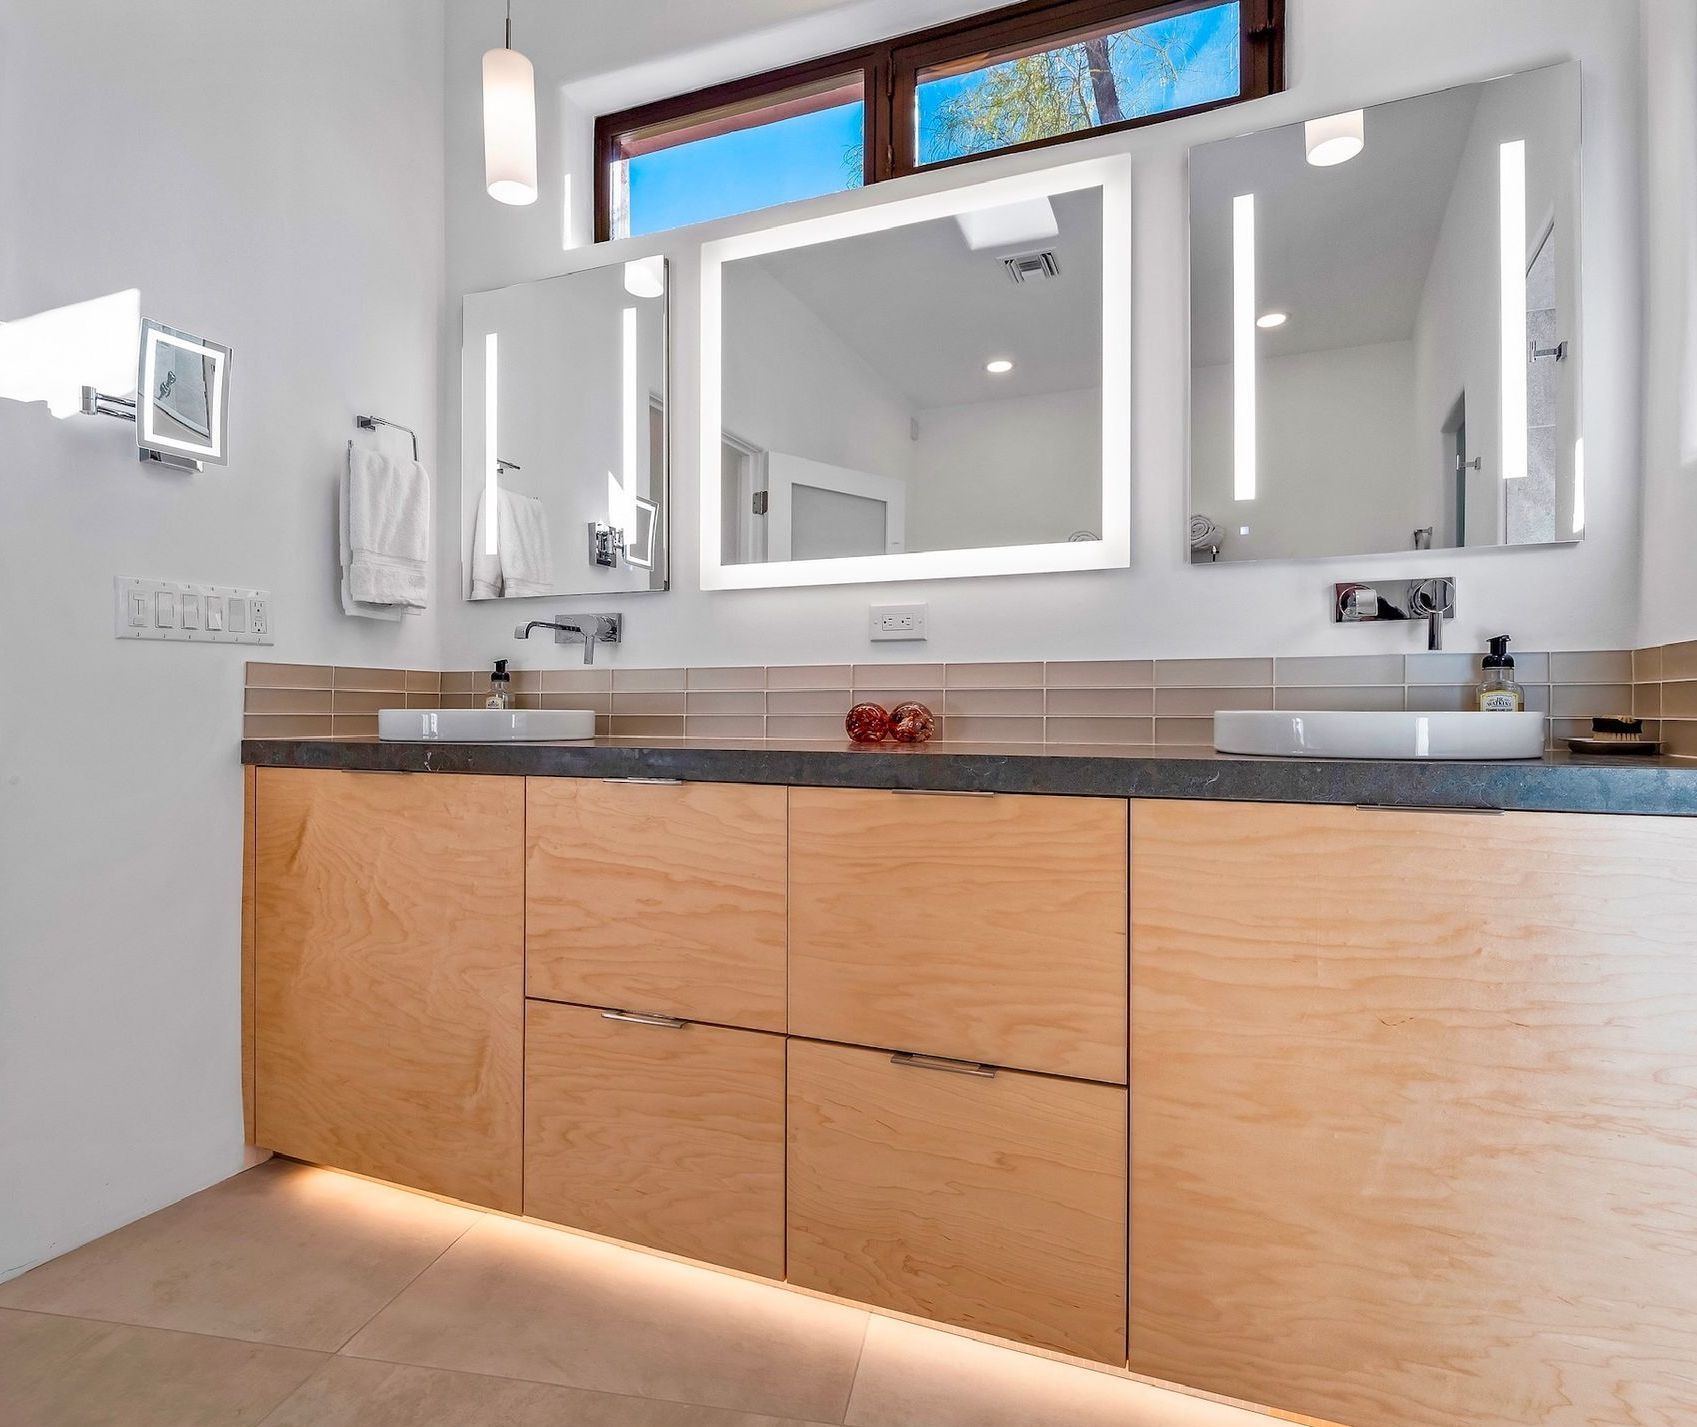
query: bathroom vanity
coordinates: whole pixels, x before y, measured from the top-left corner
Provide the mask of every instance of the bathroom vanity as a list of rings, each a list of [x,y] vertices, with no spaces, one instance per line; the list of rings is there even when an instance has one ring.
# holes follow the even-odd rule
[[[255,1144],[305,1159],[1312,1417],[1357,1424],[1663,1422],[1690,1403],[1697,1287],[1687,1207],[1697,1172],[1689,1063],[1697,1028],[1697,817],[1694,765],[1311,763],[1210,757],[701,747],[424,745],[277,741],[245,743],[251,828],[246,935],[250,1120]]]

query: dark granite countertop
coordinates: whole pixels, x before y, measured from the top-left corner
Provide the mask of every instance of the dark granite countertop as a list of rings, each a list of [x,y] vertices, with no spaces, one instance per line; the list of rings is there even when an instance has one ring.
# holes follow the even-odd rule
[[[1497,810],[1527,810],[1697,816],[1697,760],[1635,756],[1585,757],[1554,753],[1538,760],[1471,762],[1313,759],[1229,756],[1206,749],[1129,746],[954,744],[856,746],[845,742],[601,738],[575,743],[429,743],[344,740],[245,740],[241,761],[260,766],[350,770],[678,780],[967,792],[992,792]]]

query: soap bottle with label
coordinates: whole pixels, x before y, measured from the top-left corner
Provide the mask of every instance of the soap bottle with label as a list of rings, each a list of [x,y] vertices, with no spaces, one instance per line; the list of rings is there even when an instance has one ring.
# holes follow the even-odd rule
[[[1514,661],[1507,651],[1510,636],[1498,636],[1488,640],[1489,650],[1482,663],[1482,677],[1477,692],[1477,709],[1482,712],[1523,712],[1525,707],[1524,689],[1514,678]]]
[[[508,660],[499,659],[494,662],[493,672],[490,677],[490,687],[485,702],[485,708],[503,710],[512,708],[511,677],[507,668]]]

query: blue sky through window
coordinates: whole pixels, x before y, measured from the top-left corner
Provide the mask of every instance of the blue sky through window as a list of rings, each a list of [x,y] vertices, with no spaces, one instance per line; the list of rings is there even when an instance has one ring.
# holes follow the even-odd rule
[[[629,160],[629,235],[644,234],[860,186],[864,103],[856,102],[682,144]]]
[[[1031,139],[1088,129],[1102,122],[1082,42],[971,71],[920,82],[917,94],[920,162],[931,162],[993,150]],[[1141,117],[1235,96],[1240,92],[1239,53],[1239,4],[1233,1],[1120,31],[1106,37],[1113,83],[1123,118]]]

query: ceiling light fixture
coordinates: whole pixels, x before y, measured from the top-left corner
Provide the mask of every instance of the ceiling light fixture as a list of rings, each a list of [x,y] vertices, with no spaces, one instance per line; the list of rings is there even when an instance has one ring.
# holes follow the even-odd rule
[[[483,115],[487,191],[491,197],[505,204],[522,205],[534,203],[538,197],[534,68],[529,59],[512,48],[511,4],[508,0],[504,47],[487,51],[483,57]]]
[[[1365,142],[1365,112],[1359,109],[1307,121],[1304,126],[1307,162],[1312,166],[1327,167],[1344,163],[1362,153]]]
[[[1003,358],[998,358],[987,362],[985,369],[988,373],[999,375],[1009,373],[1013,368],[1013,361]]]
[[[1256,321],[1257,327],[1263,329],[1274,329],[1284,326],[1288,320],[1288,314],[1281,311],[1271,311],[1261,315]]]

